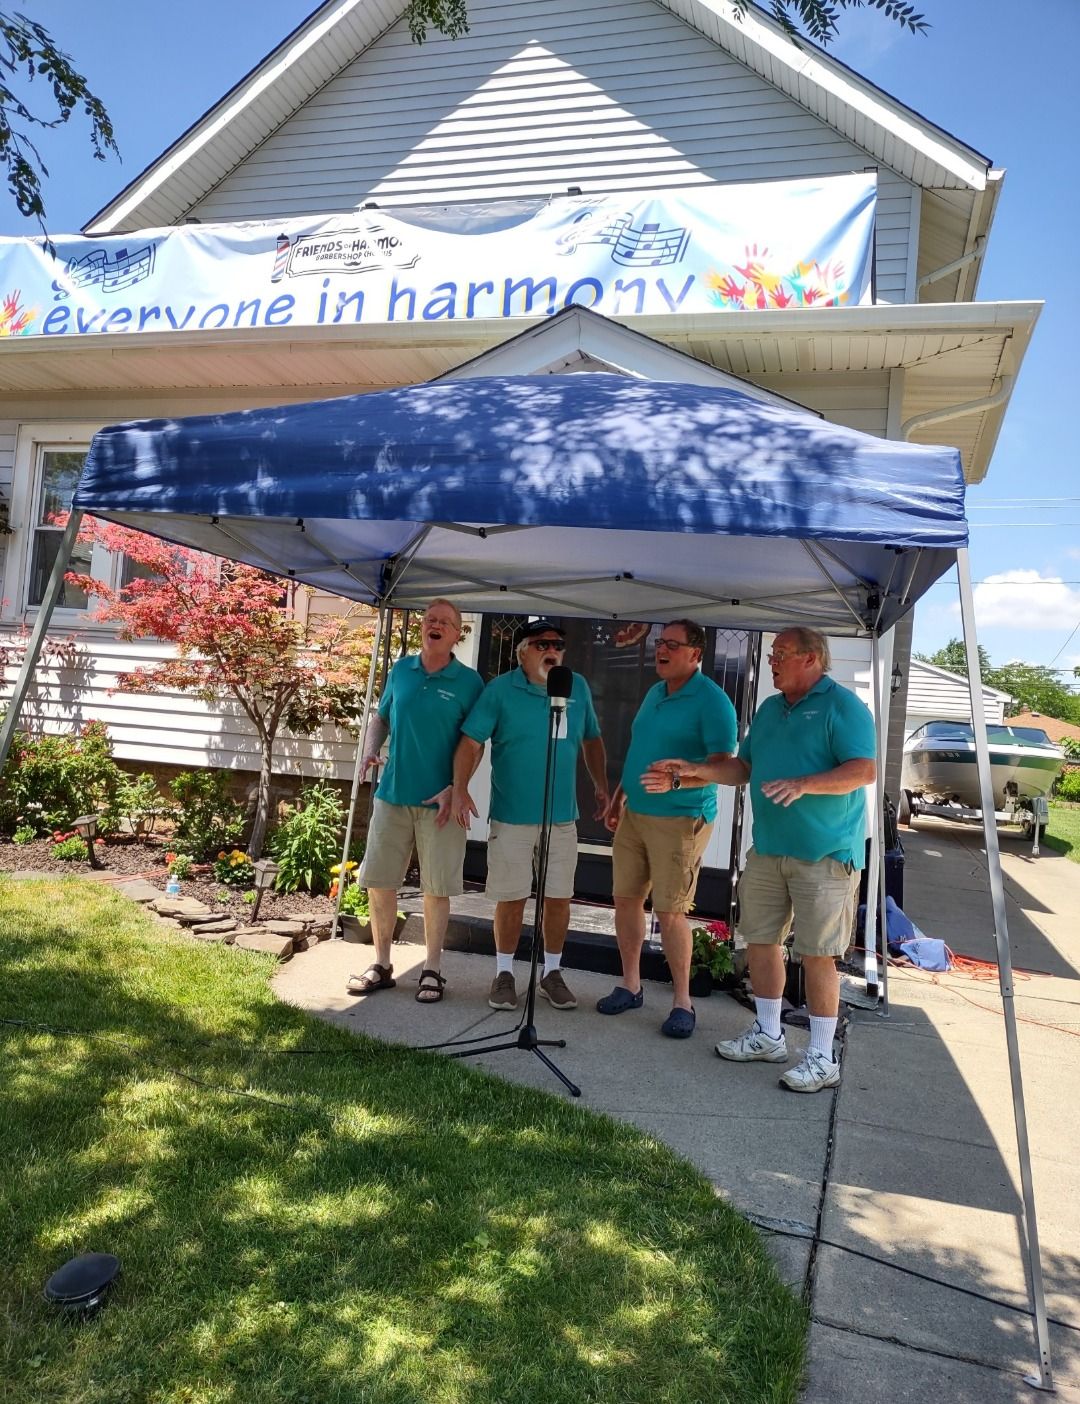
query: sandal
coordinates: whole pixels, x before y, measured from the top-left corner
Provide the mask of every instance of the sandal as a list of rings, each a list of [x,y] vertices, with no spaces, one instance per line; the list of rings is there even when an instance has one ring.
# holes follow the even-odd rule
[[[415,998],[417,1002],[424,1004],[432,1004],[442,1000],[446,978],[436,971],[429,969],[424,969],[421,973]]]
[[[350,975],[347,984],[347,992],[356,995],[366,995],[382,989],[387,989],[395,987],[397,982],[392,978],[393,966],[385,967],[378,964],[372,964],[361,976]]]

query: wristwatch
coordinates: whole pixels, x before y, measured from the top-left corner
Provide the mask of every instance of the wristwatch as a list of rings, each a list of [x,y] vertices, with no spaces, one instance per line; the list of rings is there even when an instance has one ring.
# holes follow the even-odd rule
[[[680,789],[682,784],[681,776],[678,771],[673,769],[670,773],[671,781],[671,790],[676,791]]]

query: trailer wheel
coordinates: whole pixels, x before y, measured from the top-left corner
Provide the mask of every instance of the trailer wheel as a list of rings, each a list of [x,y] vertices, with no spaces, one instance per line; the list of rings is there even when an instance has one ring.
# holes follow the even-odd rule
[[[897,823],[910,826],[916,808],[913,799],[912,793],[908,790],[901,790],[897,810]]]

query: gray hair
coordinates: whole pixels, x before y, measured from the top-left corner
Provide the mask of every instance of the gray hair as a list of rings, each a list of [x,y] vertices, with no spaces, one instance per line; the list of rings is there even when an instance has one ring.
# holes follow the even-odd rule
[[[809,653],[815,656],[819,662],[823,672],[827,673],[831,670],[832,662],[828,640],[820,631],[803,627],[784,628],[780,632],[791,637],[795,640],[798,651]]]
[[[452,611],[457,620],[457,626],[460,633],[463,623],[463,618],[460,610],[451,600],[440,597],[431,601],[425,610],[425,614],[437,606],[442,605]]]

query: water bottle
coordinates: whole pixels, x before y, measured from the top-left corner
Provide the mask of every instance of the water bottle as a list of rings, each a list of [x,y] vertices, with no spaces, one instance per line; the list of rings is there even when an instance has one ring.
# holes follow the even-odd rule
[[[165,890],[166,896],[173,897],[178,897],[180,894],[180,882],[178,877],[174,875],[169,875]]]

